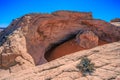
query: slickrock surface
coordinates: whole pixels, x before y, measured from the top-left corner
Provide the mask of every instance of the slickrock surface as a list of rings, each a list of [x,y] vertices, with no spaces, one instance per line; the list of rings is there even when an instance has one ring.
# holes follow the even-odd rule
[[[12,74],[8,76],[9,75],[4,76],[0,76],[1,80],[120,80],[120,41],[118,42],[116,42],[108,44],[101,46],[88,50],[81,51],[65,56],[50,62],[33,68],[30,68],[26,70],[21,71],[16,73],[12,73]],[[83,76],[82,77],[81,73],[76,67],[80,61],[82,57],[82,56],[86,55],[89,59],[91,59],[92,64],[93,63],[95,63],[95,70],[91,75]]]
[[[116,26],[120,27],[120,18],[116,18],[112,20],[111,19],[110,23]]]
[[[120,22],[109,22],[112,24],[116,26],[120,27]]]
[[[91,31],[99,37],[99,39],[108,42],[112,42],[119,41],[120,39],[120,28],[117,27],[111,24],[101,20],[93,19],[91,13],[85,13],[66,11],[59,11],[49,14],[28,14],[20,18],[14,20],[10,25],[10,26],[0,33],[0,75],[2,74],[4,75],[26,69],[30,67],[33,67],[37,65],[40,65],[47,62],[47,61],[44,56],[46,52],[56,45],[60,44],[69,39],[71,36],[74,37],[78,34],[79,31]]]

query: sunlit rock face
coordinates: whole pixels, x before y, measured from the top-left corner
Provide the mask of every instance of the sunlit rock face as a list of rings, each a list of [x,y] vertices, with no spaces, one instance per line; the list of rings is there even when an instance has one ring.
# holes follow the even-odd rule
[[[66,11],[59,11],[49,14],[35,14],[37,13],[32,14],[28,14],[20,18],[16,19],[11,23],[9,27],[5,29],[1,34],[0,32],[0,68],[3,69],[8,69],[9,72],[15,72],[20,70],[25,69],[29,67],[32,67],[36,65],[40,65],[47,62],[47,61],[44,56],[47,51],[51,49],[51,47],[56,46],[54,45],[60,44],[69,39],[71,36],[76,35],[82,30],[83,31],[92,31],[92,33],[89,33],[97,36],[95,39],[96,39],[95,47],[96,46],[98,37],[101,40],[108,42],[114,42],[120,40],[120,28],[117,27],[111,24],[101,20],[99,20],[92,18],[92,14],[91,13]]]
[[[113,19],[109,22],[112,24],[116,26],[120,27],[120,18],[116,18],[114,19]]]

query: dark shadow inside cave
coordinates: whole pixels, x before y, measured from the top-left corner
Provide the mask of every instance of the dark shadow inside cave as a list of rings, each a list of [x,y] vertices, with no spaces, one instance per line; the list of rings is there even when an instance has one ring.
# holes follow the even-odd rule
[[[46,52],[44,56],[45,56],[45,58],[48,62],[63,56],[73,53],[79,51],[88,49],[89,48],[84,48],[79,45],[76,41],[75,38],[76,38],[76,34],[72,34],[70,35],[65,39],[58,42],[60,43],[51,44],[51,47],[50,45],[47,51],[46,49]],[[98,41],[98,46],[101,45],[109,43],[108,42],[101,40]]]
[[[51,44],[48,48],[48,50],[46,50],[45,55],[44,55],[46,60],[49,61],[53,60],[55,59],[51,59],[50,56],[52,55],[52,51],[53,51],[59,46],[65,43],[70,40],[74,39],[76,36],[76,34],[70,34],[68,37],[62,40],[61,40],[57,43]]]

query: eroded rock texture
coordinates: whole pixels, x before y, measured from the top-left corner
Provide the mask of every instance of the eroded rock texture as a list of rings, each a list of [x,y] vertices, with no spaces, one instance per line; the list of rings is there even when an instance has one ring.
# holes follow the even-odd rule
[[[30,68],[27,70],[22,71],[15,73],[12,74],[8,76],[6,75],[5,77],[1,76],[1,80],[120,80],[120,42],[116,42],[114,43],[108,44],[101,46],[88,50],[86,50],[78,52],[62,57],[58,59],[34,68]],[[75,67],[79,64],[79,63],[84,55],[85,56],[86,55],[90,60],[91,58],[91,62],[95,64],[95,70],[91,75],[83,76],[82,77],[81,73],[78,68]],[[16,75],[17,74],[19,75]]]
[[[112,42],[120,40],[120,28],[117,27],[111,24],[101,20],[97,20],[92,18],[92,14],[90,13],[85,13],[66,11],[59,11],[51,14],[28,14],[24,16],[13,21],[10,25],[10,26],[0,33],[0,66],[1,70],[6,69],[5,71],[8,71],[9,73],[14,72],[25,69],[29,67],[32,67],[36,65],[42,64],[47,62],[47,61],[44,57],[45,52],[49,50],[50,48],[56,44],[60,44],[60,43],[65,41],[66,40],[70,38],[68,37],[75,35],[80,31],[87,31],[85,30],[91,31],[102,40],[109,42]]]
[[[81,47],[86,48],[92,48],[98,46],[98,40],[99,40],[98,36],[97,36],[91,31],[85,31],[82,33],[78,33],[76,37],[76,40]]]

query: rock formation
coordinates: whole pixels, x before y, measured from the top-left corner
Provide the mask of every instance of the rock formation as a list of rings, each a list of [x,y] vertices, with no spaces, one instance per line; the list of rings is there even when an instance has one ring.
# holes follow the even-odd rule
[[[98,39],[99,41],[98,37],[99,36],[97,36],[91,31],[86,31],[82,33],[78,33],[76,39],[76,40],[79,44],[81,47],[86,48],[92,48],[98,46]]]
[[[29,67],[33,67],[33,66],[42,64],[47,62],[47,61],[44,56],[46,52],[50,50],[53,47],[64,42],[64,41],[68,40],[72,37],[75,37],[79,32],[80,31],[91,31],[92,36],[96,35],[97,36],[95,39],[96,43],[93,45],[96,46],[97,44],[97,37],[101,40],[108,42],[112,42],[119,41],[120,39],[120,28],[113,25],[104,21],[95,19],[92,18],[92,14],[90,13],[85,13],[66,11],[59,11],[49,14],[37,14],[31,13],[33,14],[28,14],[24,16],[13,21],[8,28],[7,28],[2,32],[0,34],[0,66],[1,70],[0,71],[7,71],[4,73],[10,73],[19,71],[25,69]]]
[[[112,19],[111,22],[120,22],[120,18],[114,18],[116,19]]]
[[[120,18],[118,18],[111,20],[110,23],[116,26],[120,27]]]
[[[6,76],[0,75],[1,79],[2,80],[120,80],[120,41],[118,42],[116,42],[108,44],[102,46],[96,47],[92,49],[81,51],[65,56],[62,57],[58,59],[42,65],[41,66],[33,67],[35,68],[30,68],[26,70],[11,74],[12,75],[4,75]],[[76,66],[78,65],[81,60],[82,57],[86,55],[91,61],[91,62],[95,64],[95,70],[91,75],[83,76],[82,76],[80,71],[79,70]]]

